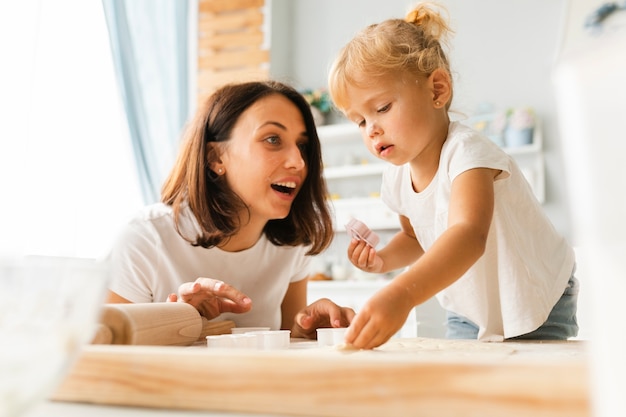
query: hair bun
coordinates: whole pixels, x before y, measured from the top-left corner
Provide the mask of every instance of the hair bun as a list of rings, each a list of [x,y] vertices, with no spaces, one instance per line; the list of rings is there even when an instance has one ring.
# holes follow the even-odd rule
[[[407,14],[405,18],[405,21],[409,23],[417,25],[421,25],[428,16],[426,16],[424,12],[424,8],[418,6]]]
[[[420,28],[424,34],[438,41],[448,33],[452,31],[447,22],[447,12],[444,6],[431,2],[423,2],[416,5],[406,16],[404,20],[409,23],[414,25]],[[442,13],[446,14],[444,17]]]

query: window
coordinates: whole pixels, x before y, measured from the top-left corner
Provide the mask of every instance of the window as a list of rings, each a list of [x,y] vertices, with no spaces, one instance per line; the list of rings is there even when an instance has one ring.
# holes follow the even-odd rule
[[[142,203],[121,102],[117,89],[102,6],[99,1],[70,0],[24,0],[0,3],[0,48],[3,52],[3,64],[0,70],[0,185],[2,194],[0,221],[0,255],[12,252],[45,255],[96,257],[103,255],[126,220]]]

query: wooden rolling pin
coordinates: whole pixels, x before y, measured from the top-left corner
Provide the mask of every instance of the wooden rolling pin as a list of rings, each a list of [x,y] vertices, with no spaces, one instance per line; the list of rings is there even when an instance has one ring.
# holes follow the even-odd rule
[[[229,333],[236,323],[228,320],[218,321],[210,321],[200,315],[196,308],[186,303],[174,302],[165,302],[161,303],[105,304],[103,307],[99,326],[91,344],[155,345],[186,346],[191,345],[209,335]]]

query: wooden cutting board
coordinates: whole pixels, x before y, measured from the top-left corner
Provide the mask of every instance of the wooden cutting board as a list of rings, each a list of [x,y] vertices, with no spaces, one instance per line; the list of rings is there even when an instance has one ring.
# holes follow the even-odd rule
[[[590,417],[590,406],[586,348],[583,342],[521,343],[500,343],[490,347],[478,342],[456,342],[421,338],[395,340],[374,351],[346,351],[334,347],[318,348],[314,342],[293,341],[290,349],[273,351],[207,349],[199,344],[191,347],[102,345],[87,346],[75,366],[53,396],[54,400],[157,408],[258,413],[294,416],[374,417],[389,416],[417,416],[456,417],[462,416],[501,417]]]

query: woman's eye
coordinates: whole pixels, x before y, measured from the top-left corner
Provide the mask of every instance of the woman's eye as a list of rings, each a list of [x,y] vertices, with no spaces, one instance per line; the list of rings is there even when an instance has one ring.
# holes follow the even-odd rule
[[[272,136],[268,137],[264,140],[270,144],[275,145],[280,144],[280,138],[277,136]]]
[[[298,147],[302,156],[306,155],[308,151],[308,143],[302,143],[298,145]]]
[[[356,121],[356,123],[359,128],[364,126],[365,124],[365,120],[359,120],[361,121]]]

